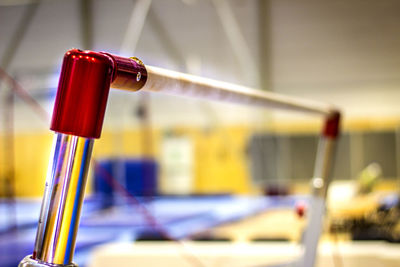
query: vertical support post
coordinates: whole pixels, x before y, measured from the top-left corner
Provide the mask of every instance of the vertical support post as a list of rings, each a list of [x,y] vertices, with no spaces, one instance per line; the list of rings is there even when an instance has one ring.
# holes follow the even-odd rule
[[[17,229],[17,213],[15,199],[15,164],[14,129],[14,93],[11,88],[6,91],[4,99],[4,138],[3,142],[4,154],[4,168],[5,166],[4,175],[4,195],[7,200],[9,211],[8,215],[9,221],[9,229]]]
[[[303,243],[304,247],[304,254],[302,259],[299,263],[299,267],[314,267],[318,248],[319,239],[323,228],[323,216],[325,212],[326,197],[329,184],[331,180],[331,175],[336,145],[336,141],[339,131],[340,114],[336,112],[327,118],[324,130],[319,142],[316,161],[315,163],[314,176],[311,183],[312,193],[309,209],[308,225],[305,231]]]
[[[66,134],[56,133],[53,144],[45,187],[45,191],[42,204],[33,255],[25,258],[20,265],[21,267],[36,266],[43,266],[55,264],[66,266],[75,266],[72,262],[73,255],[75,248],[76,237],[87,177],[94,139],[75,136]]]
[[[92,49],[93,43],[93,28],[92,1],[90,0],[81,0],[80,3],[81,26],[81,31],[82,45],[84,49]]]
[[[271,0],[258,0],[258,4],[259,38],[259,78],[260,86],[262,90],[273,91],[273,88],[271,80],[272,79],[271,70],[272,59],[271,54],[271,44],[272,40],[271,31]]]
[[[103,53],[73,49],[65,54],[52,118],[51,129],[56,132],[48,172],[33,255],[25,257],[20,263],[19,267],[42,267],[55,266],[72,267],[76,266],[72,261],[75,248],[76,237],[87,177],[94,139],[100,137],[110,85],[113,81],[115,88],[128,88],[138,90],[143,86],[147,78],[146,70],[139,60],[118,57]]]
[[[397,193],[399,196],[400,198],[400,129],[398,126],[395,131],[395,136],[396,150],[396,165],[397,189]]]

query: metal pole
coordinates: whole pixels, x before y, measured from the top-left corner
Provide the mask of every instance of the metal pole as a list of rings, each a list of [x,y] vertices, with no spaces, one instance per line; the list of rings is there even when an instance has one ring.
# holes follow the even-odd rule
[[[5,94],[4,109],[4,127],[5,127],[3,144],[4,150],[4,164],[5,168],[4,179],[4,195],[7,200],[9,213],[8,212],[9,224],[9,229],[13,230],[17,229],[17,211],[15,199],[15,148],[14,139],[15,135],[14,128],[14,93],[11,87]]]
[[[241,68],[242,76],[246,78],[246,82],[251,84],[257,81],[257,68],[252,56],[251,51],[242,32],[241,32],[239,24],[236,18],[233,10],[228,0],[213,0],[212,2],[214,6],[221,23],[224,31],[230,43],[233,50],[235,56]]]
[[[261,90],[274,91],[272,80],[272,39],[272,28],[271,21],[272,23],[271,12],[271,0],[258,0],[258,19],[259,23],[258,27],[259,31],[259,63],[258,61],[259,69],[259,79]]]
[[[84,49],[92,49],[93,45],[93,18],[92,5],[92,1],[90,0],[80,0],[80,7],[79,7],[81,22],[81,35],[82,45]]]
[[[51,129],[56,132],[48,170],[45,191],[42,203],[34,250],[33,255],[25,257],[20,263],[19,267],[44,267],[55,266],[72,267],[76,265],[72,262],[87,176],[94,139],[100,137],[104,114],[111,82],[114,81],[120,85],[117,75],[129,80],[131,89],[135,83],[139,89],[144,83],[146,74],[143,66],[130,59],[123,58],[106,54],[79,50],[75,49],[67,52],[64,58],[53,114]],[[138,71],[144,76],[138,79]]]
[[[396,153],[395,151],[396,159],[396,172],[397,190],[397,194],[400,195],[400,130],[399,126],[397,126],[395,131],[395,135]]]
[[[131,54],[135,51],[142,31],[144,26],[145,21],[151,5],[152,0],[137,0],[131,14],[127,29],[124,36],[122,44],[120,50],[121,54]]]
[[[309,213],[308,224],[305,231],[303,240],[304,250],[303,256],[298,263],[298,267],[314,267],[318,248],[319,239],[323,229],[323,218],[326,210],[326,200],[327,192],[331,179],[331,175],[336,148],[336,142],[339,132],[340,114],[337,113],[330,116],[326,119],[324,131],[320,139],[315,163],[314,176],[311,182],[312,195],[309,207]]]
[[[75,247],[76,237],[87,177],[94,139],[86,138],[58,133],[55,136],[49,164],[44,196],[41,209],[33,256],[25,258],[19,266],[46,266],[42,263],[73,266],[72,260]],[[34,263],[38,265],[31,265]]]
[[[322,137],[318,148],[316,168],[311,184],[313,192],[308,210],[310,214],[308,220],[308,224],[305,231],[303,243],[304,249],[303,261],[300,261],[300,266],[303,267],[309,266],[310,267],[314,266],[317,252],[320,235],[322,233],[323,225],[323,219],[325,212],[326,193],[329,182],[326,178],[329,177],[325,174],[330,170],[330,166],[334,152],[335,140],[329,139]]]
[[[40,4],[40,0],[37,0],[28,5],[20,21],[16,30],[10,40],[9,44],[3,54],[4,55],[1,61],[1,67],[6,70],[7,70],[13,59],[26,33],[29,27],[32,23],[33,18],[34,18]]]

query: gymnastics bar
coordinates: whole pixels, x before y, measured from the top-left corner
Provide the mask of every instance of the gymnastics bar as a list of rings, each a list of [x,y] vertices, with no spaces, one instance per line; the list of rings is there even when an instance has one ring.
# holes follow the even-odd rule
[[[329,183],[335,144],[339,131],[340,112],[334,107],[330,105],[258,90],[145,65],[139,59],[122,57],[103,52],[84,51],[73,49],[65,53],[50,128],[55,134],[48,170],[33,254],[26,257],[20,263],[19,267],[45,267],[51,266],[74,267],[73,258],[80,215],[94,140],[100,137],[110,87],[131,91],[148,91],[237,103],[252,106],[310,113],[321,115],[325,121],[319,145],[312,184],[313,196],[311,203],[311,214],[305,236],[304,266],[310,267],[314,265],[316,249],[322,225],[322,221],[325,205],[326,191]]]

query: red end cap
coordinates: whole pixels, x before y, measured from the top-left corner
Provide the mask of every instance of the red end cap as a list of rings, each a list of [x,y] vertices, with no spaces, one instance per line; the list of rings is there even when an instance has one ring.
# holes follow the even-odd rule
[[[147,72],[145,67],[143,63],[139,59],[122,57],[115,55],[110,54],[103,52],[105,54],[109,56],[113,59],[115,68],[114,71],[114,79],[111,85],[112,88],[133,91],[137,91],[143,87],[147,80]]]
[[[91,138],[99,138],[100,136],[111,82],[113,77],[114,61],[107,55],[100,53],[89,51],[83,51],[74,49],[67,52],[64,57],[51,123],[51,130],[62,133]]]
[[[325,126],[323,134],[326,137],[332,138],[336,138],[338,136],[340,129],[340,113],[338,112],[334,112],[333,114],[329,116],[325,122]]]

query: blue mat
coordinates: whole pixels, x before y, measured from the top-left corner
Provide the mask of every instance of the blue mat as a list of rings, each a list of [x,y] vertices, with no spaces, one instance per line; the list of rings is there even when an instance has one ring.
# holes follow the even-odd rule
[[[169,236],[175,239],[183,238],[217,225],[241,219],[268,210],[285,207],[293,207],[298,200],[307,201],[307,197],[237,197],[227,195],[223,196],[203,197],[162,197],[139,199],[140,205],[132,203],[119,205],[105,210],[101,210],[101,204],[94,198],[85,201],[80,227],[77,239],[76,253],[74,258],[80,267],[84,267],[91,249],[96,245],[114,241],[133,241],[143,233],[159,233],[160,229]],[[37,221],[40,207],[40,200],[34,201],[20,200],[16,202],[18,223],[18,231],[6,231],[8,226],[7,209],[5,202],[0,202],[0,226],[0,261],[3,267],[15,267],[23,257],[32,253],[36,230]]]

